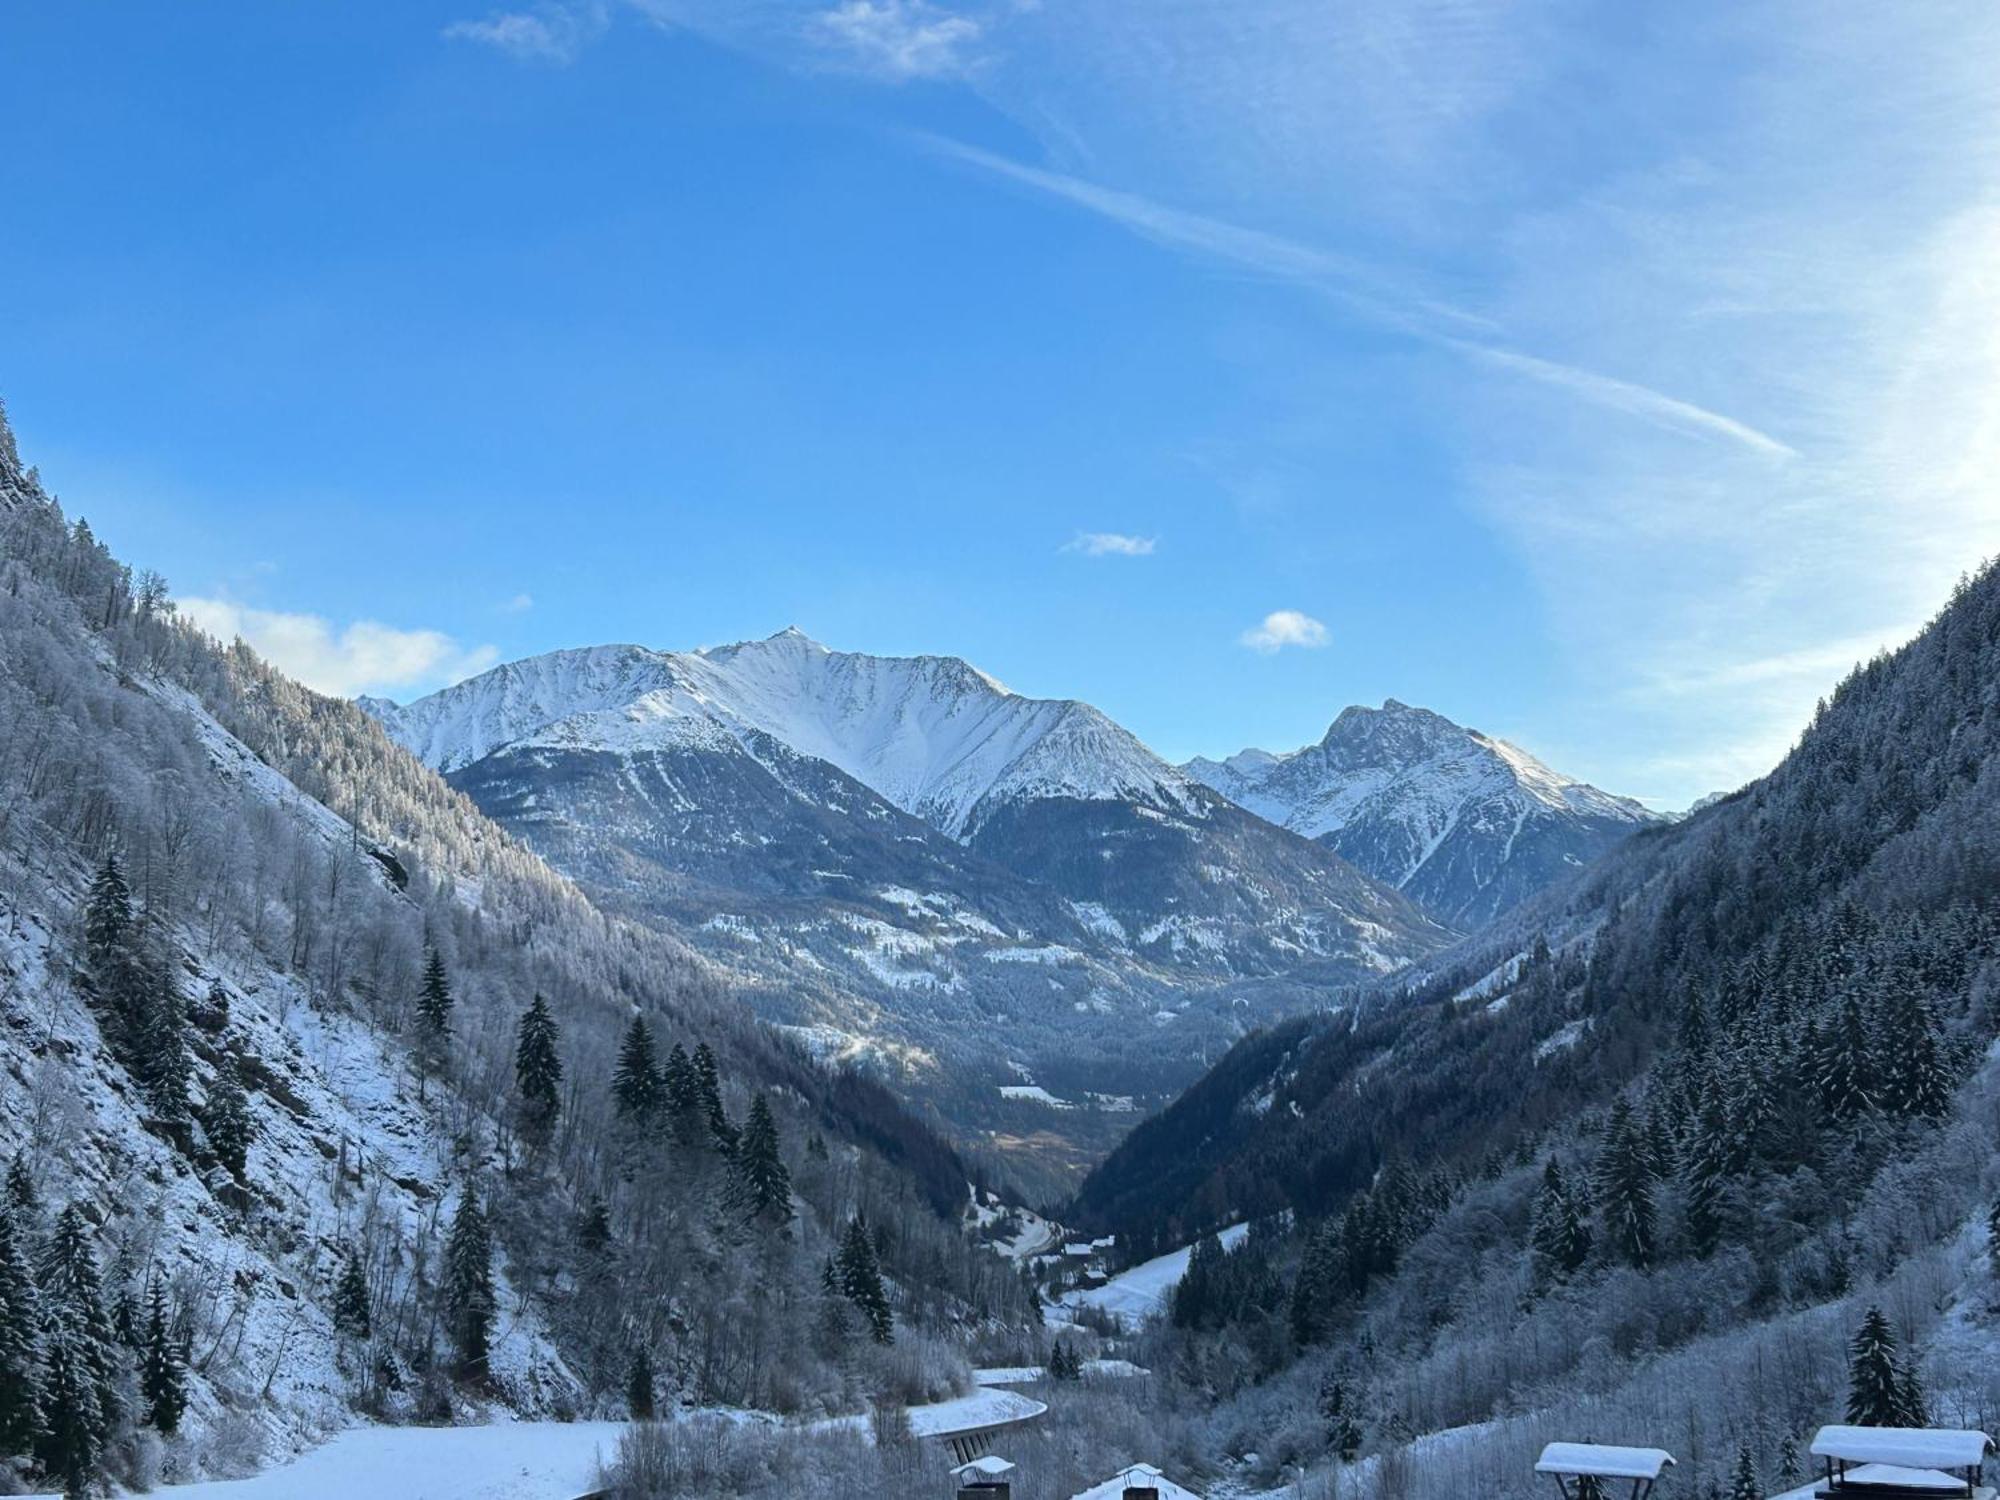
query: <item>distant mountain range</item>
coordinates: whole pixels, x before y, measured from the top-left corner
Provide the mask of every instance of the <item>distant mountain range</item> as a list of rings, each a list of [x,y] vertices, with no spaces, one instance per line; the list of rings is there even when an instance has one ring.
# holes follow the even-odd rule
[[[1219,984],[1311,966],[1316,987],[1369,983],[1456,938],[1461,912],[1482,913],[1560,873],[1647,816],[1634,805],[1567,783],[1517,751],[1505,766],[1533,768],[1532,785],[1574,788],[1558,817],[1516,818],[1505,783],[1454,765],[1442,742],[1469,733],[1422,714],[1425,732],[1376,735],[1375,776],[1343,805],[1345,826],[1377,830],[1348,848],[1274,798],[1301,778],[1275,776],[1253,791],[1247,759],[1175,768],[1090,704],[1020,696],[957,657],[892,658],[831,650],[791,628],[766,639],[682,653],[623,645],[559,651],[506,665],[405,706],[364,700],[397,740],[599,898],[670,923],[742,980],[765,1012],[818,1049],[870,1053],[894,1065],[962,1125],[1018,1133],[1021,1117],[1105,1098],[1121,1110],[1163,1098],[1260,1015]],[[1396,773],[1398,747],[1416,763],[1432,818],[1468,834],[1439,860]],[[1433,887],[1410,877],[1425,865],[1455,871],[1475,896],[1426,909]],[[1337,750],[1361,710],[1342,715],[1319,760],[1360,766],[1366,757]],[[1527,826],[1493,847],[1468,836],[1505,816]],[[1316,752],[1264,758],[1266,771],[1304,770]],[[1398,865],[1391,842],[1398,829],[1413,853]]]
[[[1440,919],[1467,932],[1599,857],[1637,829],[1665,820],[1631,799],[1612,795],[1554,771],[1511,744],[1390,698],[1379,710],[1352,706],[1341,713],[1319,743],[1283,755],[1250,748],[1221,761],[1194,759],[1182,768],[1188,775],[1275,824],[1324,843],[1367,874],[1395,887]]]

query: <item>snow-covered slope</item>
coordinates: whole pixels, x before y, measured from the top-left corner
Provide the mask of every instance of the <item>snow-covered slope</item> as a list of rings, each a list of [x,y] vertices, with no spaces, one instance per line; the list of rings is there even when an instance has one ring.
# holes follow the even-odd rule
[[[1641,805],[1558,773],[1517,747],[1391,698],[1379,710],[1352,706],[1341,713],[1320,743],[1284,755],[1251,748],[1220,761],[1196,759],[1182,768],[1191,776],[1263,818],[1328,844],[1359,868],[1403,890],[1438,915],[1461,926],[1475,926],[1597,856],[1637,828],[1661,820]]]
[[[764,734],[802,755],[827,762],[950,836],[965,837],[999,804],[1052,797],[1137,801],[1176,812],[1190,812],[1190,781],[1102,713],[1078,701],[1023,698],[956,657],[895,658],[831,651],[794,628],[765,639],[683,653],[621,645],[559,651],[500,667],[402,708],[368,702],[398,740],[442,772],[458,771],[510,745],[627,752],[672,748],[721,749],[727,736],[746,746]]]

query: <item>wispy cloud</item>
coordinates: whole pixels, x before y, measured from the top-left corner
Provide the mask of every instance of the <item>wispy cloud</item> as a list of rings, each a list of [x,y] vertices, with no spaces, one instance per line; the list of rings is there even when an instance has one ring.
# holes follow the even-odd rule
[[[469,41],[496,49],[518,60],[568,65],[605,31],[609,20],[608,6],[600,0],[576,0],[572,3],[548,3],[526,11],[497,11],[484,19],[459,21],[444,28],[446,39]]]
[[[811,33],[839,59],[851,67],[894,81],[947,78],[965,72],[972,63],[972,50],[982,33],[982,25],[971,17],[946,11],[924,0],[844,0],[812,17]]]
[[[1463,330],[1500,331],[1491,320],[1414,291],[1397,287],[1391,278],[1354,260],[1260,230],[1193,213],[1061,173],[1038,169],[950,139],[920,136],[933,149],[1076,204],[1163,245],[1300,285],[1332,298],[1369,320],[1523,377],[1555,387],[1603,407],[1678,430],[1739,443],[1769,457],[1796,457],[1794,448],[1736,419],[1630,381],[1482,341]]]
[[[1279,610],[1266,615],[1258,626],[1244,632],[1239,637],[1239,644],[1263,654],[1271,654],[1288,647],[1320,648],[1328,644],[1329,634],[1325,624],[1297,610]]]
[[[525,591],[513,596],[502,604],[501,608],[504,613],[513,614],[525,613],[533,608],[535,602],[533,596]]]
[[[1060,549],[1093,557],[1118,556],[1134,557],[1151,555],[1155,551],[1157,539],[1114,533],[1079,533]]]
[[[192,597],[177,601],[181,612],[203,629],[225,641],[241,639],[279,669],[319,692],[344,698],[361,692],[448,685],[496,664],[499,652],[490,644],[467,649],[443,632],[426,629],[405,630],[363,619],[338,628],[321,616],[263,610],[220,599]]]

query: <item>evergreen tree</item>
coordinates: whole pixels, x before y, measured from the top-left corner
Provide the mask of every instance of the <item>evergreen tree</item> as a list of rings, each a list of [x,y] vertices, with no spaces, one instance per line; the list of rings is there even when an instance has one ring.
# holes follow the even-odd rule
[[[737,1132],[727,1117],[722,1100],[719,1072],[716,1057],[705,1040],[695,1049],[692,1066],[699,1105],[707,1127],[710,1141],[715,1149],[726,1155],[733,1153],[737,1144]]]
[[[1989,1210],[1987,1218],[1987,1252],[1990,1268],[1995,1278],[2000,1280],[2000,1198],[1997,1198]]]
[[[41,1317],[33,1276],[15,1224],[16,1210],[0,1212],[0,1454],[30,1453],[42,1430]]]
[[[1898,1414],[1894,1425],[1921,1429],[1930,1425],[1928,1402],[1916,1367],[1915,1358],[1912,1354],[1899,1366],[1897,1386]]]
[[[612,1235],[608,1207],[601,1196],[594,1194],[578,1217],[577,1238],[579,1247],[587,1257],[595,1258],[603,1255],[609,1247]]]
[[[642,1124],[650,1120],[659,1106],[661,1095],[661,1079],[656,1063],[652,1037],[644,1015],[634,1017],[621,1046],[613,1074],[612,1089],[615,1108],[620,1119]]]
[[[1648,1265],[1653,1255],[1655,1238],[1655,1210],[1650,1165],[1631,1106],[1622,1098],[1615,1103],[1598,1163],[1599,1190],[1608,1248],[1626,1262],[1641,1269]]]
[[[117,1384],[120,1364],[115,1331],[104,1302],[101,1275],[92,1244],[90,1228],[77,1204],[71,1203],[60,1212],[37,1263],[37,1279],[45,1316],[61,1322],[66,1344],[93,1385],[95,1408],[107,1432],[124,1412]]]
[[[1603,1479],[1594,1473],[1575,1476],[1572,1487],[1572,1500],[1608,1500]],[[1719,1489],[1711,1479],[1705,1500],[1721,1500]]]
[[[535,1137],[545,1136],[559,1112],[559,1093],[563,1070],[558,1050],[559,1027],[541,995],[537,992],[521,1018],[518,1029],[514,1071],[524,1124]]]
[[[1889,1112],[1910,1117],[1936,1119],[1948,1112],[1955,1082],[1946,1044],[1934,1011],[1915,986],[1907,981],[1898,985],[1884,1008],[1881,1044],[1882,1104]]]
[[[7,1171],[5,1196],[7,1208],[20,1220],[30,1222],[40,1214],[40,1200],[24,1153],[16,1152]],[[25,1222],[16,1227],[24,1231],[27,1226]],[[1996,1213],[2000,1213],[2000,1203],[1996,1203]]]
[[[761,1092],[753,1098],[735,1161],[735,1195],[746,1218],[782,1227],[794,1218],[789,1172],[783,1160],[775,1120],[765,1096]]]
[[[1730,1150],[1727,1124],[1719,1101],[1712,1093],[1704,1104],[1686,1156],[1683,1175],[1685,1210],[1690,1244],[1699,1258],[1712,1254],[1721,1239],[1724,1226]]]
[[[36,1454],[45,1473],[62,1481],[64,1496],[79,1500],[88,1494],[96,1476],[99,1460],[113,1421],[103,1410],[87,1337],[80,1334],[60,1306],[47,1311],[43,1334],[45,1365],[43,1385],[45,1424]]]
[[[1346,1384],[1336,1372],[1329,1371],[1323,1379],[1319,1391],[1319,1411],[1327,1426],[1329,1446],[1342,1462],[1352,1463],[1358,1455],[1363,1436],[1354,1402]]]
[[[677,1136],[684,1145],[693,1146],[699,1142],[704,1128],[702,1102],[694,1067],[682,1045],[677,1041],[671,1047],[660,1079],[659,1096],[670,1116]]]
[[[1778,1478],[1782,1487],[1795,1487],[1804,1474],[1796,1439],[1788,1433],[1780,1442],[1778,1464]]]
[[[210,1144],[218,1159],[239,1183],[247,1182],[247,1157],[254,1135],[254,1124],[236,1055],[232,1052],[225,1055],[217,1066],[215,1079],[209,1089],[204,1126]]]
[[[1531,1252],[1536,1286],[1544,1288],[1567,1278],[1581,1268],[1589,1255],[1591,1239],[1584,1213],[1571,1191],[1557,1159],[1552,1155],[1546,1163],[1531,1226]]]
[[[1888,1320],[1878,1307],[1870,1307],[1850,1344],[1850,1390],[1846,1408],[1847,1423],[1864,1426],[1901,1426],[1909,1395],[1903,1369],[1899,1363],[1897,1341]]]
[[[1333,1227],[1324,1224],[1315,1228],[1307,1238],[1293,1290],[1289,1312],[1293,1336],[1300,1345],[1310,1345],[1325,1337],[1341,1279],[1338,1262],[1339,1243]]]
[[[1047,1364],[1047,1374],[1053,1380],[1069,1382],[1080,1380],[1082,1373],[1082,1361],[1080,1355],[1064,1340],[1058,1339],[1055,1343]]]
[[[427,950],[426,966],[417,1001],[417,1045],[420,1062],[427,1073],[441,1073],[445,1063],[455,1002],[442,956],[434,946]]]
[[[142,966],[143,993],[131,1022],[136,1039],[135,1071],[155,1111],[162,1119],[173,1121],[186,1120],[188,1113],[188,1088],[192,1065],[188,1050],[185,1002],[176,979],[164,964],[149,963]]]
[[[463,1192],[448,1235],[442,1291],[446,1321],[460,1375],[480,1381],[486,1377],[491,1333],[496,1311],[490,1230],[475,1193],[469,1186]]]
[[[371,1299],[365,1272],[360,1255],[354,1246],[349,1245],[344,1253],[342,1268],[335,1286],[332,1320],[335,1331],[339,1334],[358,1341],[365,1341],[371,1337],[372,1329]]]
[[[1813,1060],[1816,1089],[1823,1106],[1834,1118],[1854,1118],[1874,1110],[1876,1103],[1870,1040],[1867,1024],[1858,999],[1851,991],[1844,999],[1831,1025],[1819,1032],[1817,1055]]]
[[[839,1258],[838,1269],[842,1294],[859,1309],[875,1342],[884,1345],[894,1343],[894,1322],[881,1274],[876,1248],[863,1218],[858,1213],[845,1230]]]
[[[175,1434],[186,1405],[186,1370],[181,1361],[181,1348],[169,1325],[164,1289],[156,1278],[151,1286],[141,1368],[141,1389],[146,1405],[145,1422],[165,1435]]]
[[[129,889],[114,855],[107,855],[93,879],[85,904],[85,934],[87,955],[94,971],[101,971],[120,956],[131,932],[133,917]]]
[[[649,1354],[643,1345],[634,1349],[627,1377],[627,1398],[630,1418],[635,1421],[652,1421],[656,1414],[654,1368]]]
[[[1727,1500],[1763,1500],[1763,1486],[1758,1476],[1752,1453],[1747,1444],[1740,1444],[1731,1477]]]

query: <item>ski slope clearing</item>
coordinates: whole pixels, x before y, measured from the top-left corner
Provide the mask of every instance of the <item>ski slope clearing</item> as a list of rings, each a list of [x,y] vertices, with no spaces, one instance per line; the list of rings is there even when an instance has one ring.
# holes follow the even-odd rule
[[[572,1500],[595,1489],[600,1464],[610,1462],[626,1424],[615,1422],[531,1422],[455,1428],[358,1428],[343,1433],[299,1459],[249,1479],[163,1487],[154,1492],[171,1500],[413,1500]]]
[[[1060,1305],[1070,1308],[1093,1307],[1137,1323],[1165,1308],[1168,1295],[1186,1274],[1193,1246],[1187,1246],[1140,1264],[1110,1279],[1104,1286],[1065,1294]],[[1246,1223],[1223,1230],[1219,1237],[1224,1249],[1235,1249],[1247,1236],[1250,1227]]]

